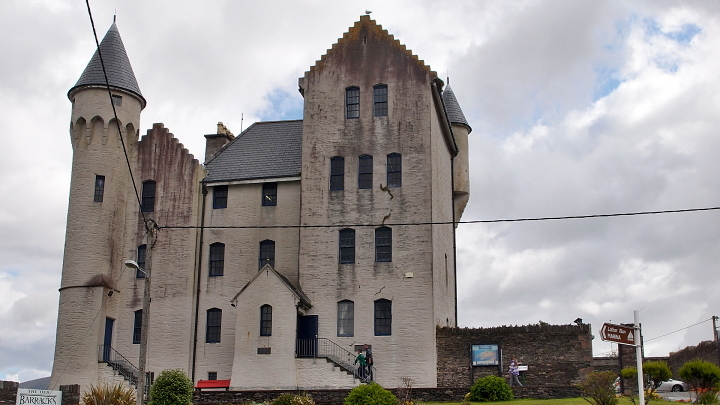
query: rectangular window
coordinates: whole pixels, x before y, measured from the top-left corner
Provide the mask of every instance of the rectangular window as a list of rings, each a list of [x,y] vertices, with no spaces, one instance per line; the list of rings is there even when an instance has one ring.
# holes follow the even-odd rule
[[[208,380],[217,380],[217,372],[208,372]]]
[[[224,185],[225,186],[215,186],[213,189],[213,209],[222,209],[227,208],[228,186]]]
[[[391,335],[392,315],[391,306],[392,302],[385,299],[379,299],[374,302],[374,332],[375,336],[387,336]]]
[[[358,188],[363,189],[368,189],[372,188],[373,174],[373,157],[369,155],[363,155],[359,157],[358,172]]]
[[[210,245],[209,272],[209,276],[213,277],[216,276],[223,276],[224,272],[224,257],[225,245],[222,243],[214,243]]]
[[[388,90],[387,85],[377,85],[373,87],[374,93],[374,117],[388,116]]]
[[[112,94],[111,96],[113,104],[118,107],[122,106],[122,96]]]
[[[337,314],[337,337],[350,337],[354,336],[354,301],[344,300],[339,302],[338,301]]]
[[[339,231],[339,245],[340,263],[342,264],[355,263],[355,231],[352,229],[344,229]]]
[[[156,182],[151,180],[143,183],[142,190],[142,203],[141,207],[143,212],[154,212],[154,208],[156,188]]]
[[[264,305],[260,307],[261,313],[260,332],[260,336],[272,336],[272,307],[269,305]]]
[[[274,262],[275,256],[275,242],[270,240],[265,240],[260,243],[259,269],[261,269],[267,264],[274,268],[275,266]]]
[[[392,232],[391,228],[385,227],[380,227],[375,230],[375,249],[376,253],[375,262],[392,262]]]
[[[206,339],[206,343],[220,343],[221,339],[221,330],[222,314],[222,310],[215,308],[207,310],[207,322]]]
[[[141,338],[142,316],[143,311],[141,309],[134,312],[134,316],[133,339],[133,344],[140,344]]]
[[[277,183],[264,183],[262,191],[262,206],[277,206]]]
[[[146,262],[147,245],[144,244],[137,247],[137,255],[136,262],[139,268],[145,270]],[[141,271],[140,269],[136,269],[136,278],[140,279],[141,278],[145,278],[146,276],[145,272]]]
[[[344,157],[331,157],[330,176],[330,190],[344,190]]]
[[[346,115],[348,119],[353,118],[359,118],[359,105],[360,91],[359,87],[350,87],[346,89]]]
[[[391,154],[387,155],[387,187],[401,187],[402,183],[402,156],[396,152]]]
[[[96,175],[95,185],[94,192],[94,202],[103,202],[104,191],[105,177],[106,176]]]

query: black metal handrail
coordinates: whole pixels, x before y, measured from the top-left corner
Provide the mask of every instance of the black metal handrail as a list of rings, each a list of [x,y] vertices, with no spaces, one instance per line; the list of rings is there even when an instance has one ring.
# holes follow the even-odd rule
[[[99,362],[106,363],[133,385],[137,387],[139,369],[121,354],[111,347],[106,345],[99,345]]]
[[[296,339],[296,357],[326,358],[341,368],[354,376],[364,382],[369,382],[370,371],[370,364],[364,368],[359,365],[355,365],[356,354],[348,350],[334,342],[326,338],[313,338],[309,339]]]

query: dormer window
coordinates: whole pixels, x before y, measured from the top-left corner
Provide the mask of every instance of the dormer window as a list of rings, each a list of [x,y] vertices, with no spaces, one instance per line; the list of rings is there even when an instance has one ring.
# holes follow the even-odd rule
[[[346,116],[348,119],[355,118],[359,118],[359,105],[360,103],[359,99],[360,95],[360,91],[359,87],[350,87],[346,89]]]

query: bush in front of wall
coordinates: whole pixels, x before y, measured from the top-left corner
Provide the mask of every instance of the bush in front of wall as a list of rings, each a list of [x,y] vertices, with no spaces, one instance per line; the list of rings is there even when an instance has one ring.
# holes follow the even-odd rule
[[[360,385],[352,389],[344,400],[344,405],[397,405],[398,401],[395,395],[378,384],[372,381],[370,384],[364,385]]]
[[[468,399],[471,401],[479,401],[483,402],[494,401],[505,401],[513,399],[513,391],[507,383],[505,379],[497,376],[488,376],[477,379],[470,389],[470,394]]]

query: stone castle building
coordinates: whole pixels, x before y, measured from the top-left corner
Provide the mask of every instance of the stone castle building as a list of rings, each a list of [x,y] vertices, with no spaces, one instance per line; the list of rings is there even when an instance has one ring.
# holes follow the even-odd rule
[[[108,91],[97,51],[68,96],[72,103],[70,139],[74,151],[55,355],[50,387],[77,383],[83,387],[123,377],[134,379],[132,364],[138,365],[145,273],[123,265],[131,259],[151,274],[147,371],[156,375],[163,369],[182,368],[193,380],[228,379],[236,389],[347,388],[362,382],[349,372],[355,347],[369,343],[375,359],[374,379],[385,387],[400,387],[403,377],[413,378],[416,387],[437,387],[436,326],[456,326],[455,222],[459,221],[469,197],[468,135],[471,130],[450,88],[421,60],[368,16],[363,16],[298,81],[304,101],[303,120],[258,122],[236,136],[220,123],[216,134],[207,135],[204,164],[195,159],[161,123],[139,136],[140,116],[145,103],[115,23],[99,45],[109,81]],[[153,220],[158,226],[153,243],[148,242],[147,228]]]

